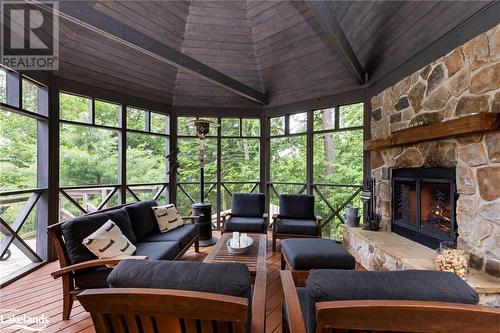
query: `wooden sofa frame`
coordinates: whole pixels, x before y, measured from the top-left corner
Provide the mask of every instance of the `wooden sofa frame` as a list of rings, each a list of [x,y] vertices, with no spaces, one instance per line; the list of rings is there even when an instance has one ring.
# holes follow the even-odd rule
[[[228,218],[232,216],[232,213],[230,212],[224,212],[226,213],[222,213],[220,217],[221,227],[220,229],[221,235],[224,233],[224,225]],[[267,233],[268,225],[269,227],[268,214],[264,212],[263,216],[265,227],[264,231],[261,233],[265,234]],[[247,232],[250,233],[252,232]]]
[[[321,230],[323,226],[321,222],[322,222],[322,217],[318,215],[315,216],[315,221],[317,225],[318,232],[317,235],[308,235],[292,234],[278,233],[276,229],[277,227],[277,222],[280,217],[279,214],[273,214],[272,219],[272,226],[273,230],[272,241],[272,251],[275,252],[276,246],[276,240],[278,239],[295,238],[321,238]]]
[[[55,278],[53,279],[62,278],[63,292],[63,306],[62,319],[67,320],[69,319],[75,298],[83,289],[78,288],[75,286],[74,273],[82,270],[106,265],[108,267],[116,265],[125,258],[105,259],[96,259],[71,265],[66,249],[61,227],[64,222],[60,222],[49,226],[47,228],[50,237],[53,241],[60,265],[60,268],[50,274]],[[199,252],[199,240],[197,235],[195,238],[186,245],[174,259],[177,260],[194,244],[195,248],[195,252]],[[189,220],[193,225],[195,222],[196,216],[189,216],[181,218],[184,220]],[[99,213],[126,206],[122,205],[112,208],[98,211],[90,214]]]
[[[214,333],[213,325],[215,324],[218,333],[241,333],[248,332],[246,328],[249,307],[247,298],[210,293],[180,290],[133,288],[109,288],[107,289],[93,289],[84,291],[78,295],[78,299],[86,311],[90,312],[97,333],[121,333],[136,332],[151,333],[155,332],[176,333]],[[252,298],[251,310],[252,316],[250,325],[252,333],[265,333],[266,271],[261,269],[257,271]]]
[[[385,300],[353,300],[351,301],[328,301],[316,303],[316,333],[337,332],[345,332],[345,330],[398,332],[427,332],[431,333],[456,332],[466,333],[485,332],[498,332],[500,328],[500,310],[492,308],[474,305],[441,302],[419,301]],[[307,333],[296,289],[297,281],[292,271],[280,271],[283,289],[286,315],[288,319],[288,329],[290,333]]]

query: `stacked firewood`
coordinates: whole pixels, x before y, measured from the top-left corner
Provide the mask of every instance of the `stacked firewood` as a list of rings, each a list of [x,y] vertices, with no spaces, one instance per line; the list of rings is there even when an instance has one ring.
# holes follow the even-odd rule
[[[440,254],[436,257],[435,263],[437,271],[444,271],[453,273],[465,280],[467,276],[468,272],[468,255],[465,251],[456,249],[443,249]]]

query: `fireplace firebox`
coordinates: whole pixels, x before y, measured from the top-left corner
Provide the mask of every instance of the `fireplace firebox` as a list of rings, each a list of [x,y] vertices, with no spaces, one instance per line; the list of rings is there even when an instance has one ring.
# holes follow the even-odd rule
[[[438,247],[441,241],[455,241],[457,236],[456,231],[456,217],[455,208],[457,199],[454,168],[405,168],[392,170],[392,216],[391,227],[393,232],[434,249]]]

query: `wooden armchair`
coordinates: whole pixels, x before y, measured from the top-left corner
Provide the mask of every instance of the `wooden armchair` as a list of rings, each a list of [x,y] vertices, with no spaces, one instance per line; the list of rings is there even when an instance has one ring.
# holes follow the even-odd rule
[[[249,302],[247,298],[205,292],[167,289],[126,288],[90,289],[79,294],[78,299],[86,311],[90,312],[97,333],[115,333],[136,332],[151,333],[155,332],[176,333],[211,333],[216,332],[220,333],[239,332],[264,333],[265,329],[266,275],[265,270],[259,270],[256,276],[251,305],[251,322],[248,326]],[[250,325],[250,332],[246,329]]]
[[[53,242],[61,268],[51,273],[54,279],[61,278],[62,282],[63,296],[63,309],[62,316],[63,320],[68,320],[70,316],[74,300],[75,300],[77,295],[85,289],[78,286],[75,279],[76,274],[94,269],[109,269],[117,265],[122,259],[145,259],[148,257],[140,255],[108,259],[97,259],[89,260],[75,264],[71,264],[63,236],[62,225],[66,222],[61,222],[47,227],[49,235]],[[196,252],[198,252],[198,237],[177,255],[175,259],[180,258],[190,245],[194,243]],[[120,206],[90,214],[88,216],[113,210],[124,206]],[[182,219],[191,221],[194,225],[195,216],[189,216]],[[95,276],[96,281],[103,276]]]
[[[314,214],[314,196],[308,195],[295,195],[287,194],[285,195],[280,195],[279,204],[280,214],[274,214],[272,217],[272,223],[273,233],[272,248],[274,253],[276,247],[276,240],[281,239],[298,237],[301,238],[321,238],[322,217]]]
[[[246,233],[267,233],[268,223],[268,214],[265,213],[265,195],[261,193],[234,193],[232,196],[232,205],[231,212],[226,212],[221,215],[221,233],[236,231]]]
[[[468,333],[479,332],[499,332],[500,326],[500,309],[467,304],[427,301],[385,300],[352,300],[350,301],[333,301],[317,302],[315,308],[316,332],[355,332],[359,331],[408,332],[427,332],[431,333],[454,332]],[[295,276],[291,271],[280,271],[282,285],[284,294],[285,310],[284,332],[295,333],[307,333],[305,321],[296,287],[302,280],[302,276]]]

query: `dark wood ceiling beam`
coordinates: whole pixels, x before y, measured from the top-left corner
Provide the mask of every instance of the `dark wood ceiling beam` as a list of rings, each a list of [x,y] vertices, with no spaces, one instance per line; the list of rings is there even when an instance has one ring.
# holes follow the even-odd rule
[[[365,84],[367,81],[367,74],[360,63],[354,51],[336,17],[333,8],[329,2],[330,1],[321,1],[305,0],[305,5],[311,9],[317,21],[332,44],[336,49],[344,62],[360,84]]]
[[[216,70],[211,67],[192,58],[164,44],[97,10],[88,3],[84,2],[61,1],[59,4],[59,10],[56,14],[62,18],[91,30],[107,37],[115,41],[128,46],[143,53],[168,64],[187,71],[194,75],[255,102],[265,105],[268,103],[265,94]],[[32,2],[42,10],[50,10],[41,3]]]

